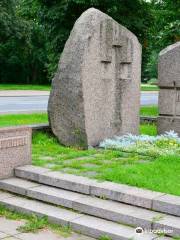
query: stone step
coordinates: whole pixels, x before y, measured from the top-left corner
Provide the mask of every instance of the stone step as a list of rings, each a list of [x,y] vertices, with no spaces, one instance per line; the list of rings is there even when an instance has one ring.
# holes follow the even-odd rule
[[[11,194],[4,192],[0,191],[0,204],[12,210],[28,214],[34,214],[40,217],[47,216],[49,221],[49,222],[58,224],[63,225],[69,226],[75,231],[81,232],[82,234],[99,239],[103,236],[108,236],[112,240],[127,240],[131,239],[138,240],[151,240],[156,239],[167,240],[172,238],[164,237],[158,237],[157,235],[150,233],[146,233],[146,232],[139,234],[136,233],[134,228],[102,219],[96,217],[88,216],[68,210],[55,206],[44,203],[36,200],[32,200]]]
[[[52,171],[46,168],[43,168],[30,165],[25,166],[16,168],[15,171],[16,176],[22,178],[30,180],[48,185],[53,186],[64,189],[89,195],[93,195],[99,197],[109,199],[120,202],[125,203],[132,205],[154,210],[159,212],[166,213],[177,216],[180,216],[180,197],[168,194],[157,192],[152,191],[130,186],[124,184],[120,184],[109,182],[99,182],[95,180],[84,177]]]
[[[105,200],[95,197],[89,196],[82,194],[44,185],[38,183],[32,182],[18,178],[9,178],[11,179],[0,180],[0,189],[19,194],[38,200],[61,206],[75,210],[82,213],[101,218],[115,222],[124,224],[136,227],[141,227],[144,229],[161,230],[165,229],[167,231],[166,235],[171,236],[180,236],[180,218],[174,216],[168,215],[134,206],[121,203],[109,200]]]

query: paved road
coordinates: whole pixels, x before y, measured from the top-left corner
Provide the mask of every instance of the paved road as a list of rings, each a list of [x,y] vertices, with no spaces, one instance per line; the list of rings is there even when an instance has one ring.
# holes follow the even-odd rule
[[[10,97],[8,96],[4,97],[0,96],[0,113],[10,113],[37,112],[47,111],[48,96],[18,96]],[[144,91],[141,95],[141,105],[156,105],[158,101],[158,93],[152,92],[154,93],[144,93]]]

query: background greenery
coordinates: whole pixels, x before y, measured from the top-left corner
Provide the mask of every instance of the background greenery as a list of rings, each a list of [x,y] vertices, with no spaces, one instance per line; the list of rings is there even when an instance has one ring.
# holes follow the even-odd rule
[[[61,53],[74,23],[81,13],[90,7],[94,7],[108,14],[120,23],[127,27],[137,36],[143,47],[143,65],[142,80],[145,81],[157,78],[157,59],[159,51],[168,45],[180,40],[180,21],[178,17],[180,14],[180,4],[179,0],[153,0],[151,1],[139,0],[50,0],[0,0],[0,83],[13,83],[36,84],[46,84],[50,82],[56,70],[58,61]]]

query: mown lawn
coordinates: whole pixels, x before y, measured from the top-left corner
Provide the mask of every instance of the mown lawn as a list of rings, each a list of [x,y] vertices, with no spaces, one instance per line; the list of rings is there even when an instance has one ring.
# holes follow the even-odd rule
[[[141,84],[141,91],[158,91],[159,89],[159,87],[155,85],[145,84]]]
[[[43,166],[55,170],[96,178],[102,180],[106,180],[133,185],[157,191],[165,192],[177,195],[180,195],[180,156],[176,155],[155,157],[142,155],[135,153],[127,153],[116,150],[105,150],[101,149],[81,150],[65,147],[59,144],[55,138],[45,133],[40,132],[33,135],[33,165]],[[1,115],[0,116],[0,126],[3,127],[13,125],[31,124],[40,123],[48,123],[47,114],[43,113],[36,114]],[[158,133],[155,125],[142,124],[140,127],[140,131],[142,134],[155,135]],[[141,113],[148,113],[147,107],[141,109]],[[150,108],[151,115],[155,112]]]
[[[56,139],[56,138],[45,133],[40,132],[33,135],[33,165],[42,166],[53,170],[95,178],[101,180],[105,180],[132,185],[153,190],[172,194],[176,195],[180,195],[180,155],[159,156],[153,157],[150,155],[142,155],[134,152],[130,153],[124,152],[117,150],[92,149],[88,150],[81,150],[60,145]],[[156,128],[152,125],[147,126],[143,125],[141,128],[141,133],[148,134],[156,134]]]
[[[0,115],[0,127],[14,126],[23,125],[37,124],[44,123],[48,123],[48,118],[46,113],[36,113],[32,114],[16,114],[4,115]]]
[[[140,113],[141,116],[158,116],[158,106],[154,105],[150,105],[152,106],[141,106]]]
[[[27,85],[23,84],[0,84],[0,91],[3,90],[35,90],[50,91],[51,87],[50,85],[35,85],[25,84]]]
[[[50,85],[39,85],[23,84],[0,84],[0,90],[41,90],[50,91],[51,87]],[[154,85],[146,84],[141,84],[141,91],[157,91],[159,90],[158,86]]]
[[[31,114],[16,114],[4,115],[0,115],[0,127],[13,126],[22,125],[33,124],[44,123],[48,123],[48,120],[47,113],[35,113]],[[158,110],[157,106],[142,106],[141,108],[140,115],[145,116],[157,116],[158,112]],[[149,132],[151,132],[151,128],[150,126]]]

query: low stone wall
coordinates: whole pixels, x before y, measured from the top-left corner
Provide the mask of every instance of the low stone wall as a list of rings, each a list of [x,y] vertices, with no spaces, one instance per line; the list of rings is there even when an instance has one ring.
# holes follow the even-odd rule
[[[157,117],[143,116],[141,116],[140,119],[140,123],[146,123],[153,124],[157,124]]]
[[[7,178],[11,176],[13,176],[15,167],[24,165],[29,164],[31,164],[31,149],[32,129],[29,127],[14,127],[12,128],[0,128],[0,179]]]

